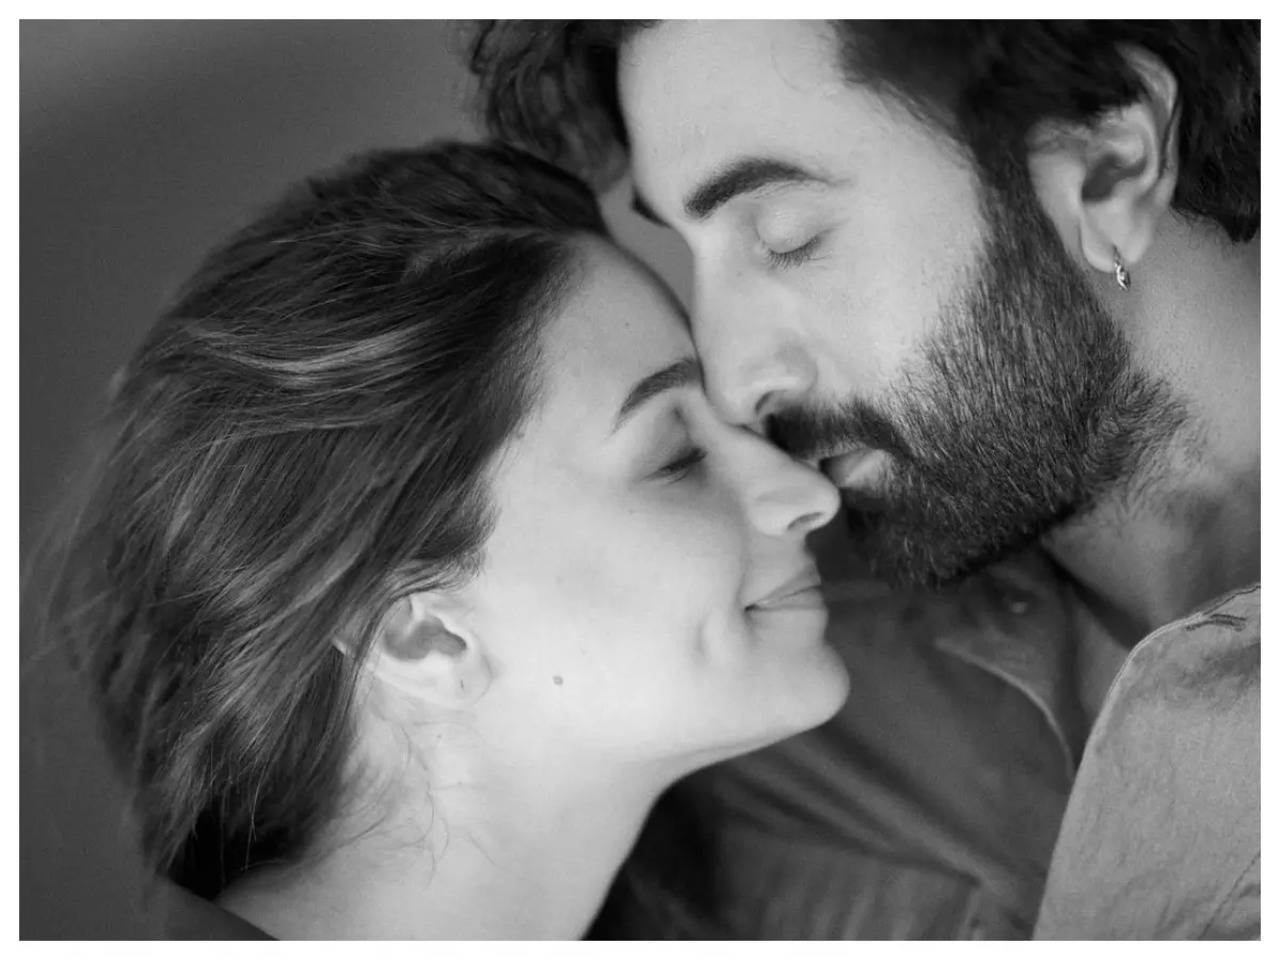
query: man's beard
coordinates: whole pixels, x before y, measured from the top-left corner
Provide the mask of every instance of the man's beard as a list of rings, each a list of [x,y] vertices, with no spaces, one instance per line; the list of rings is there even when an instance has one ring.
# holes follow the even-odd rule
[[[878,575],[895,582],[937,584],[953,580],[1033,543],[1059,523],[1078,514],[1134,478],[1152,448],[1168,440],[1187,415],[1166,384],[1136,369],[1124,338],[1066,254],[1027,186],[1007,193],[986,190],[983,203],[988,236],[976,268],[941,315],[939,327],[902,383],[877,405],[855,398],[835,410],[789,408],[772,416],[769,430],[776,441],[800,458],[858,443],[887,452],[892,460],[885,480],[872,491],[844,490],[857,545]]]

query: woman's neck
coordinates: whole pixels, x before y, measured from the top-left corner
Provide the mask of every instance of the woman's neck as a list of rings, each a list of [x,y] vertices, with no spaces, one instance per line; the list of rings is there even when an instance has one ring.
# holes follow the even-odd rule
[[[585,933],[663,784],[661,778],[641,776],[559,776],[546,765],[488,772],[488,777],[434,775],[429,801],[395,803],[396,812],[371,825],[344,824],[346,840],[327,846],[329,852],[296,867],[263,869],[231,887],[220,900],[221,904],[274,936],[285,939],[577,939]]]

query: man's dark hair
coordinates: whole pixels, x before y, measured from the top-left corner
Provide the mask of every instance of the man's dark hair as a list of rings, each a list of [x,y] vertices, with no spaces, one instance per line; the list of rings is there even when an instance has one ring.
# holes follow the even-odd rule
[[[896,100],[964,146],[988,184],[1025,173],[1028,137],[1040,122],[1087,123],[1140,97],[1143,81],[1125,54],[1128,47],[1140,47],[1159,57],[1178,80],[1180,111],[1179,174],[1172,207],[1177,211],[1217,221],[1233,241],[1249,240],[1260,226],[1260,23],[1254,21],[834,21],[843,71],[851,82],[864,84]],[[646,21],[484,21],[477,27],[469,47],[469,66],[479,79],[479,111],[492,134],[523,146],[598,183],[615,175],[627,144],[617,97],[618,50]]]
[[[412,590],[457,584],[475,572],[495,516],[488,488],[489,464],[538,396],[539,334],[575,281],[583,253],[580,236],[605,234],[597,204],[587,187],[550,165],[508,147],[448,144],[370,154],[332,175],[312,180],[209,256],[115,381],[103,420],[102,452],[50,561],[47,626],[86,679],[116,758],[131,784],[147,859],[157,871],[208,897],[257,864],[297,860],[351,797],[352,706],[357,668],[377,625],[397,599]]]

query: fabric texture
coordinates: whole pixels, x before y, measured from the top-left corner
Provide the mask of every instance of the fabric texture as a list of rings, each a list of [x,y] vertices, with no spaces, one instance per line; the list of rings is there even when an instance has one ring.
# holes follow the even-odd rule
[[[157,939],[176,940],[269,940],[274,939],[259,928],[211,902],[173,884],[165,884],[159,899]]]
[[[1254,585],[1151,634],[1134,649],[1114,681],[1086,749],[1055,852],[1036,937],[1046,939],[1231,939],[1260,937],[1260,742],[1261,738],[1260,586]]]

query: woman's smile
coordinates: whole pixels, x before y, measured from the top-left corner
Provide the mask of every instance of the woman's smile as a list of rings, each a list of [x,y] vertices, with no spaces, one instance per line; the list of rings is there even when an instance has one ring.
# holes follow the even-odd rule
[[[756,613],[819,607],[825,609],[825,603],[822,597],[820,587],[820,577],[816,566],[811,565],[786,580],[759,599],[749,604],[746,609],[750,613]]]

